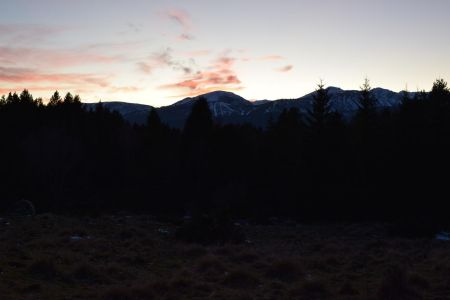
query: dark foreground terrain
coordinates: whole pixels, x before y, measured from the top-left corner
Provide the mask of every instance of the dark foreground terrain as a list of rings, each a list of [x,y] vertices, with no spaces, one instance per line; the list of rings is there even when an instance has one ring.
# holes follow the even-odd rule
[[[245,234],[245,242],[220,246],[204,246],[179,242],[174,235],[177,225],[143,216],[112,216],[93,218],[73,218],[51,215],[41,215],[33,218],[1,218],[0,223],[0,295],[2,300],[15,299],[237,299],[450,299],[450,242],[427,239],[405,239],[387,235],[387,226],[358,224],[342,225],[303,225],[275,222],[271,225],[239,225]]]

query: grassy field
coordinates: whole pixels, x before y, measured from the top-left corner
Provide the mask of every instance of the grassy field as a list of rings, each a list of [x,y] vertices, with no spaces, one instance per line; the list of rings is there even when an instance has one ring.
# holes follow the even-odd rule
[[[204,246],[179,242],[174,236],[177,225],[142,216],[112,216],[93,218],[73,218],[51,215],[42,215],[31,218],[0,218],[0,299],[100,299],[104,300],[187,299],[408,299],[450,299],[450,242],[438,241],[430,239],[409,239],[389,237],[383,225],[350,224],[346,225],[300,225],[293,223],[273,225],[241,225],[246,241],[239,244]]]

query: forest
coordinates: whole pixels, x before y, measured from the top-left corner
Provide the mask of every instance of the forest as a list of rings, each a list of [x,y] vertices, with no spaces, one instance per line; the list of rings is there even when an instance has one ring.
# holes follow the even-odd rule
[[[116,112],[109,111],[99,102],[93,110],[86,109],[78,96],[54,94],[46,104],[39,98],[35,99],[27,90],[2,97],[0,101],[0,211],[7,213],[18,200],[25,199],[33,203],[37,212],[50,212],[68,214],[98,214],[123,211],[156,215],[208,214],[259,220],[275,216],[292,218],[305,222],[364,221],[391,221],[439,227],[450,225],[447,210],[450,162],[450,91],[445,80],[437,79],[430,92],[416,92],[412,98],[405,92],[401,106],[388,110],[376,109],[368,80],[361,88],[360,108],[352,120],[345,120],[329,108],[329,96],[323,84],[319,84],[314,97],[313,109],[306,115],[295,109],[285,111],[264,129],[243,125],[222,125],[214,122],[206,101],[202,99],[196,102],[182,130],[174,129],[162,123],[155,110],[150,111],[146,126],[129,124]]]

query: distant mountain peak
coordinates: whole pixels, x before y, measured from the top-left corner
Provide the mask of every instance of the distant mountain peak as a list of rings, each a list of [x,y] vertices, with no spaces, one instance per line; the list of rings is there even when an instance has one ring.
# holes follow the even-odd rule
[[[342,92],[345,91],[340,88],[332,86],[329,87],[326,88],[326,89],[329,93],[333,94],[332,93]]]
[[[235,104],[244,105],[250,103],[246,99],[238,95],[231,92],[226,91],[222,91],[218,90],[220,91],[215,91],[200,95],[193,97],[189,97],[177,102],[172,105],[190,105],[201,98],[205,98],[210,105],[216,103]]]
[[[315,91],[297,99],[284,99],[269,101],[265,100],[255,101],[249,101],[238,95],[231,92],[223,91],[214,91],[194,97],[189,97],[168,106],[157,108],[158,113],[162,121],[173,127],[182,128],[186,120],[192,109],[192,105],[202,97],[205,98],[216,121],[223,124],[236,124],[249,123],[259,127],[265,127],[269,120],[276,120],[283,110],[292,108],[293,107],[298,108],[301,113],[309,112]],[[330,96],[330,106],[331,110],[341,113],[344,119],[350,119],[360,107],[360,100],[361,94],[359,90],[344,90],[340,88],[331,86],[326,88]],[[104,102],[103,105],[111,110],[119,111],[130,123],[144,124],[151,107],[129,103],[111,102]],[[382,88],[373,88],[372,95],[376,109],[383,109],[396,108],[402,101],[404,95]],[[95,104],[84,104],[88,107]]]

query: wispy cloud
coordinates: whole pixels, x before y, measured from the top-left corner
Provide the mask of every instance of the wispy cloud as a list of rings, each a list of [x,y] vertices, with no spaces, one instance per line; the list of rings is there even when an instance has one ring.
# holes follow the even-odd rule
[[[123,86],[119,87],[113,86],[109,88],[109,92],[114,93],[132,93],[137,92],[142,90],[143,89],[138,87],[132,86]]]
[[[227,55],[224,55],[215,60],[206,69],[184,77],[183,79],[177,82],[160,86],[160,88],[173,90],[177,91],[177,95],[173,97],[186,96],[193,96],[216,90],[230,90],[234,91],[242,89],[242,83],[233,68],[236,61],[236,59]]]
[[[265,61],[276,61],[283,60],[284,58],[284,57],[277,55],[269,55],[267,56],[259,57],[258,60]]]
[[[39,42],[47,38],[55,36],[57,34],[62,32],[67,29],[61,27],[57,27],[39,24],[0,24],[0,41],[6,41],[10,43],[21,44],[25,44]]]
[[[55,50],[35,48],[0,47],[0,63],[4,64],[15,65],[21,64],[22,65],[28,65],[48,67],[68,67],[82,65],[90,65],[96,63],[102,64],[106,63],[110,63],[118,61],[117,57],[108,56],[104,55],[81,51],[59,50]]]
[[[36,70],[24,68],[10,68],[0,67],[0,82],[19,83],[25,83],[34,84],[43,82],[46,83],[55,83],[79,85],[84,84],[93,85],[101,87],[105,87],[109,86],[109,77],[95,75],[89,74],[76,74],[70,73],[66,74],[58,73],[43,73]]]
[[[184,10],[180,9],[171,9],[166,12],[166,16],[179,25],[185,30],[183,31],[190,31],[192,28],[192,23],[190,15]]]
[[[15,92],[19,93],[26,89],[32,92],[47,92],[51,93],[51,91],[61,90],[65,90],[61,85],[39,86],[23,86],[17,85],[13,87],[4,88],[6,87],[0,87],[0,95],[4,95],[9,93],[13,93]]]
[[[210,55],[213,52],[210,50],[197,50],[195,51],[186,52],[185,55],[186,56],[192,58],[204,56]]]
[[[150,63],[146,62],[138,62],[137,65],[138,69],[142,72],[146,74],[151,74],[156,67]]]
[[[292,65],[288,65],[280,68],[275,69],[276,71],[281,72],[289,72],[295,67]]]
[[[178,25],[182,28],[182,33],[177,36],[177,40],[182,41],[191,41],[195,39],[194,35],[192,34],[192,30],[193,26],[192,23],[192,19],[190,15],[187,11],[180,9],[170,9],[164,13],[165,18],[166,17]]]
[[[184,33],[178,36],[179,41],[180,40],[185,41],[190,41],[195,39],[196,38],[192,35],[187,33]]]
[[[137,63],[139,70],[147,74],[151,73],[156,69],[165,67],[169,67],[176,71],[181,71],[185,74],[191,74],[193,71],[193,67],[196,65],[192,58],[186,61],[174,59],[172,55],[172,48],[167,48],[162,51],[153,53],[149,56],[148,60]]]

